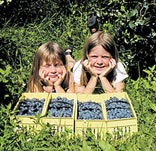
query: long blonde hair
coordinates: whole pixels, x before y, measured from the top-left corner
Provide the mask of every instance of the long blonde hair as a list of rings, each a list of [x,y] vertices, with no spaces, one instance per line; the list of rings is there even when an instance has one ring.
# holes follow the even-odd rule
[[[41,45],[36,52],[34,58],[31,71],[30,74],[28,83],[27,87],[27,91],[32,92],[43,92],[43,89],[39,81],[40,81],[39,72],[40,67],[44,61],[48,62],[49,61],[53,62],[57,60],[61,60],[61,61],[67,70],[67,64],[65,55],[63,49],[56,43],[52,41],[50,41],[46,43]],[[67,71],[67,74],[63,82],[62,83],[62,87],[65,89],[67,89],[69,85],[68,86],[69,74]]]
[[[105,33],[101,31],[97,31],[97,32],[91,35],[86,42],[84,48],[84,52],[82,61],[85,61],[83,60],[87,59],[87,55],[91,52],[92,48],[93,48],[98,45],[101,45],[106,51],[110,53],[112,57],[116,60],[117,63],[118,61],[118,51],[116,47],[116,45],[114,41],[112,36],[108,33]],[[88,82],[90,78],[91,77],[89,73],[85,71],[86,70],[82,68],[82,72],[81,79],[80,81],[82,85],[87,85]],[[114,70],[113,70],[108,74],[107,79],[108,77],[109,81],[110,81],[114,80],[112,79],[115,74]]]

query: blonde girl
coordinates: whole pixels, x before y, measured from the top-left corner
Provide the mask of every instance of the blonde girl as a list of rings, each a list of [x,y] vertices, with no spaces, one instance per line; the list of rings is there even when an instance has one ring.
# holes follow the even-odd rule
[[[66,57],[62,48],[56,43],[52,41],[49,41],[49,42],[42,44],[38,49],[35,54],[34,59],[32,66],[32,68],[29,79],[27,89],[30,92],[56,92],[61,93],[70,92],[74,92],[74,88],[73,79],[72,73],[71,73],[67,71],[67,66]]]

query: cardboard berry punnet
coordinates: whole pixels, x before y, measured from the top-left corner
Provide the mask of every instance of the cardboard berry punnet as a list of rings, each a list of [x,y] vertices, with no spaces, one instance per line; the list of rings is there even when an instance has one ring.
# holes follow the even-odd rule
[[[93,94],[86,94],[64,93],[23,93],[16,105],[14,111],[15,109],[16,116],[22,126],[30,127],[34,127],[39,130],[42,128],[42,123],[49,124],[53,126],[54,132],[63,132],[66,128],[70,130],[77,135],[83,135],[89,132],[93,133],[96,137],[100,136],[101,138],[105,137],[106,133],[110,133],[115,137],[118,133],[120,136],[131,135],[138,131],[137,121],[137,117],[131,101],[127,93],[125,91],[120,93],[115,93]],[[81,103],[81,108],[79,107]]]

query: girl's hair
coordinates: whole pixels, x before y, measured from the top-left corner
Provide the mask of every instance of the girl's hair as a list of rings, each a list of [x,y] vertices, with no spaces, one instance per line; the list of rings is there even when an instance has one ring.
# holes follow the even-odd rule
[[[58,60],[60,60],[62,62],[66,69],[67,69],[67,64],[65,55],[63,50],[57,43],[50,41],[46,43],[41,45],[38,49],[35,54],[34,59],[32,66],[32,68],[29,79],[27,89],[30,92],[43,92],[43,89],[40,83],[39,71],[40,67],[43,63],[44,61],[49,62],[53,62],[53,63]],[[69,74],[68,72],[63,82],[62,81],[62,86],[65,90],[66,89],[68,88]]]
[[[87,60],[87,55],[91,52],[92,48],[93,48],[98,45],[101,45],[106,51],[110,53],[112,57],[116,60],[117,63],[118,61],[118,51],[116,47],[116,45],[113,38],[109,33],[105,33],[101,31],[97,31],[97,32],[91,35],[86,42],[84,48],[83,60],[82,60],[83,62],[86,58]],[[81,83],[82,85],[86,85],[88,82],[90,78],[91,77],[89,73],[84,70],[86,69],[82,69]],[[108,75],[107,77],[110,82],[112,82],[113,78],[115,74],[114,70],[112,70]]]

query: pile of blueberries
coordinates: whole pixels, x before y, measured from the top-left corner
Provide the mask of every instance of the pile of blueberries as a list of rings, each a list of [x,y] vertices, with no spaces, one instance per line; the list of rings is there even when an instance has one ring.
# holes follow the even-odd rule
[[[46,99],[39,99],[35,98],[31,99],[27,98],[23,100],[19,103],[17,115],[32,116],[39,114],[42,112],[43,107],[45,100]]]
[[[68,98],[64,97],[62,97],[58,96],[58,97],[51,99],[49,104],[47,114],[48,112],[48,116],[53,117],[72,117],[73,109],[74,99],[69,100]]]
[[[77,108],[78,112],[78,119],[89,120],[95,120],[99,119],[97,120],[102,120],[103,118],[101,105],[98,103],[94,102],[90,100],[86,102],[82,102],[78,101],[78,110]]]
[[[117,119],[124,118],[128,118],[132,117],[132,114],[129,103],[127,101],[125,98],[118,99],[117,97],[110,97],[110,99],[105,101],[104,100],[105,104],[107,113],[107,118],[110,119]]]

